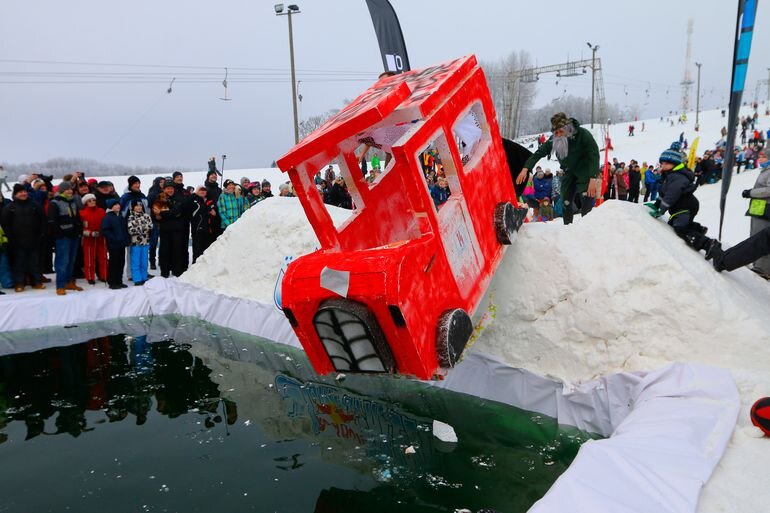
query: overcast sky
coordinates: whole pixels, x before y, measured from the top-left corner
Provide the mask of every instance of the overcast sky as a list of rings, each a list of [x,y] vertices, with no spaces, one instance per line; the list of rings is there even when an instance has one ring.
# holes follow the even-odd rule
[[[204,169],[208,156],[228,154],[228,168],[265,167],[293,144],[287,18],[274,16],[273,0],[135,0],[130,2],[31,0],[1,0],[0,13],[0,161],[17,163],[39,161],[58,156],[91,158],[124,164],[178,166]],[[713,108],[728,100],[737,1],[721,0],[617,0],[536,2],[435,0],[392,0],[401,22],[413,69],[472,53],[484,60],[498,60],[512,51],[527,50],[540,66],[590,56],[586,41],[600,45],[608,101],[641,106],[651,117],[678,108],[685,62],[687,18],[694,18],[693,61],[702,62],[702,108]],[[365,0],[296,0],[303,12],[293,18],[302,118],[342,106],[342,101],[356,96],[377,78],[382,62]],[[760,5],[744,99],[753,100],[756,80],[767,78],[770,5]],[[541,78],[537,104],[543,104],[564,93],[590,96],[590,72],[584,77],[564,79],[557,85],[555,76]],[[230,68],[229,102],[221,101],[225,66]],[[120,64],[116,66],[57,64],[51,62]],[[177,77],[171,95],[165,92],[172,77]],[[768,95],[764,84],[759,97]]]

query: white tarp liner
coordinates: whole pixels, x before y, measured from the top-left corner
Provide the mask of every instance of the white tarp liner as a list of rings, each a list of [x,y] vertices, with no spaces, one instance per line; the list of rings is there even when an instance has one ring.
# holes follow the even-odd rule
[[[649,373],[619,373],[568,389],[559,381],[511,367],[486,354],[471,350],[443,381],[429,384],[504,403],[557,418],[560,423],[610,437],[584,444],[573,463],[531,512],[695,512],[700,491],[724,452],[736,421],[740,400],[733,380],[728,370],[701,365],[677,363]],[[219,325],[296,347],[300,346],[289,324],[274,305],[224,296],[175,280],[152,279],[144,286],[122,291],[95,290],[62,298],[50,295],[32,295],[0,301],[0,354],[34,351],[50,345],[79,342],[115,331],[115,325],[73,325],[110,319],[176,314],[198,318]],[[171,320],[142,318],[123,321],[119,328],[135,336],[146,334],[152,340],[172,338],[177,325]],[[29,327],[73,326],[47,341],[43,331]]]

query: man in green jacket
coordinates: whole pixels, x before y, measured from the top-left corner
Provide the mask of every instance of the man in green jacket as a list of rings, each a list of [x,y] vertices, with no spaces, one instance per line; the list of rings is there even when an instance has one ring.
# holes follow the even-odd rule
[[[584,128],[580,127],[578,121],[573,118],[568,118],[564,112],[554,114],[551,120],[553,134],[550,139],[540,146],[528,160],[516,179],[517,185],[527,179],[529,171],[540,159],[553,152],[556,156],[564,173],[561,182],[561,191],[564,207],[563,219],[565,225],[572,222],[575,209],[585,216],[593,207],[600,188],[599,174],[600,170],[598,146],[590,132]]]

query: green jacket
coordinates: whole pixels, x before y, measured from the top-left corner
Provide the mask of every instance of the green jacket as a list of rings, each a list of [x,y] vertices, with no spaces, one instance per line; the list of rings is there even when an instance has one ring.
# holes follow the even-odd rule
[[[575,128],[575,133],[568,143],[568,154],[566,158],[558,161],[565,173],[561,182],[561,190],[564,194],[574,183],[576,185],[575,192],[580,193],[586,192],[590,178],[599,176],[600,168],[599,150],[597,144],[592,135],[587,129],[581,127],[576,119],[570,118]],[[536,165],[538,161],[552,152],[553,146],[553,136],[541,145],[523,166],[530,170]]]

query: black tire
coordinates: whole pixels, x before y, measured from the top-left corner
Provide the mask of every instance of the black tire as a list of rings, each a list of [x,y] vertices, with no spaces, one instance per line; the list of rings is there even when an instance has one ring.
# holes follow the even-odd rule
[[[453,368],[459,360],[468,342],[473,331],[473,326],[471,318],[465,310],[459,308],[446,311],[440,316],[437,328],[436,343],[437,358],[440,366],[444,368]]]
[[[335,370],[346,372],[379,373],[396,373],[395,359],[374,314],[364,305],[355,301],[341,298],[324,300],[313,318],[313,325]],[[367,351],[367,342],[372,345]]]
[[[496,205],[494,213],[494,222],[497,239],[500,244],[508,245],[512,244],[515,234],[521,226],[526,215],[526,210],[522,209],[515,209],[510,202],[501,202]]]

